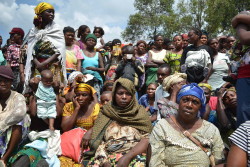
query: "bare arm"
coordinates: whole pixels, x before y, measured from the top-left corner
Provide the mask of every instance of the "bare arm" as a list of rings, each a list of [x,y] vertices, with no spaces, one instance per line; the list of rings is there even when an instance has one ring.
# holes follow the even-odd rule
[[[82,59],[78,59],[77,62],[77,71],[81,71],[81,63]]]
[[[227,167],[246,167],[247,165],[247,152],[244,151],[236,145],[235,144],[231,144],[233,145],[231,146],[227,160]]]
[[[140,142],[135,145],[130,151],[121,158],[120,158],[118,162],[117,167],[127,167],[133,158],[142,153],[146,153],[149,142],[149,139],[145,138],[142,138]]]
[[[238,36],[240,40],[243,45],[250,45],[250,31],[248,31],[248,27],[245,25],[242,24],[238,25],[236,29],[237,35]]]
[[[152,55],[151,52],[148,52],[148,58],[146,64],[147,67],[158,67],[158,64],[154,63],[152,59]]]
[[[212,65],[211,62],[208,66],[208,73],[206,77],[203,81],[203,82],[207,83],[207,82],[210,77],[212,73]]]
[[[228,119],[224,110],[225,109],[224,105],[222,101],[222,96],[225,91],[225,88],[221,88],[219,92],[217,105],[216,109],[217,107],[217,114],[219,123],[222,125],[222,128],[229,128],[229,124],[230,124]]]
[[[56,59],[58,59],[56,58],[60,55],[59,54],[55,54],[53,55],[47,59],[43,62],[41,63],[35,58],[33,59],[35,60],[33,60],[35,64],[38,69],[44,69],[44,67]]]
[[[63,131],[65,132],[71,130],[74,126],[76,122],[78,113],[79,113],[80,107],[79,103],[77,102],[77,98],[73,98],[73,102],[75,107],[74,106],[74,111],[72,115],[70,116],[64,116],[62,117],[62,121],[61,126]]]
[[[33,95],[31,95],[29,99],[29,110],[28,110],[30,115],[33,117],[36,117],[37,113],[37,112],[36,97]]]

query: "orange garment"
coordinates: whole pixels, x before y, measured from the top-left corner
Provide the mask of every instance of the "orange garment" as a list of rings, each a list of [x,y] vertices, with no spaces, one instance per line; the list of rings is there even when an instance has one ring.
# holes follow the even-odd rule
[[[93,127],[94,123],[95,119],[96,120],[100,110],[100,106],[98,103],[94,106],[93,111],[89,117],[85,118],[77,118],[75,126],[78,127],[84,128],[84,129],[88,130]],[[63,113],[62,116],[71,116],[74,112],[74,106],[73,102],[70,102],[66,104],[65,105],[63,109]]]

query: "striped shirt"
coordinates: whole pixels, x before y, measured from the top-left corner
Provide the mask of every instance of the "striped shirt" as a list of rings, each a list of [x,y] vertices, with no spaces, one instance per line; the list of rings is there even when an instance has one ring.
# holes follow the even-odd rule
[[[235,131],[229,138],[230,141],[244,151],[247,152],[248,156],[248,166],[250,166],[250,143],[249,145],[250,141],[250,121],[246,121],[245,123],[241,124],[241,126],[235,130]]]

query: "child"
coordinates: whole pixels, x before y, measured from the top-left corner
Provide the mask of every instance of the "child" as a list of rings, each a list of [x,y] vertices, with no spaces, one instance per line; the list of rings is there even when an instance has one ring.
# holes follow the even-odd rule
[[[43,70],[41,73],[41,80],[38,85],[38,88],[35,95],[37,99],[37,116],[40,118],[44,119],[46,122],[49,121],[49,129],[53,131],[54,131],[54,119],[55,119],[57,115],[56,108],[56,94],[55,94],[53,86],[52,87],[53,81],[53,73],[49,70]]]
[[[122,50],[123,60],[120,61],[116,70],[116,79],[120,78],[120,77],[129,79],[130,80],[133,82],[137,90],[138,90],[140,86],[140,82],[139,79],[142,74],[143,76],[144,70],[145,72],[144,67],[141,62],[140,60],[136,60],[134,52],[134,47],[129,45],[127,45],[122,48]]]
[[[102,106],[106,104],[110,101],[112,100],[112,92],[110,91],[104,91],[101,95],[100,101],[100,105]]]
[[[104,41],[102,37],[103,37],[104,33],[104,31],[102,27],[94,27],[94,29],[93,33],[97,38],[97,42],[95,47],[97,50],[98,51],[104,47]]]

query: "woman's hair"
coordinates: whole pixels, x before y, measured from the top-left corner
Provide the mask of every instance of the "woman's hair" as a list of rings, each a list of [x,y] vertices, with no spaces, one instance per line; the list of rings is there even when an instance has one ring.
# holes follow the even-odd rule
[[[75,33],[75,32],[74,28],[73,28],[69,26],[65,27],[64,26],[63,32],[64,34],[68,32],[70,32]]]
[[[143,40],[139,40],[136,45],[138,47],[142,42],[144,44],[147,49],[147,43]]]
[[[117,45],[115,44],[119,43],[121,44],[121,40],[119,39],[114,39],[112,42],[112,46]]]
[[[103,36],[105,33],[102,27],[94,27],[93,33],[95,33],[95,32],[98,28],[100,31],[101,36]]]
[[[82,33],[84,33],[85,32],[87,28],[90,28],[86,25],[82,25],[78,28],[78,32],[77,37],[80,38]]]
[[[154,86],[158,87],[158,84],[155,82],[150,83],[147,87],[149,87],[151,85],[156,85]]]
[[[208,47],[210,45],[212,40],[217,40],[219,42],[217,38],[211,38],[209,39],[208,39],[207,43]]]
[[[157,34],[159,35],[155,35],[154,37],[154,41],[156,41],[156,40],[159,36],[163,37],[164,36]]]
[[[202,31],[200,29],[196,28],[193,28],[189,31],[193,31],[196,35],[198,35],[200,39],[202,35]]]
[[[182,35],[178,34],[176,34],[173,38],[174,41],[174,38],[180,36],[178,37],[182,37],[180,38],[183,39]],[[170,40],[169,42],[171,42]]]
[[[208,38],[208,32],[204,30],[201,30],[202,34],[202,35],[206,35]]]

